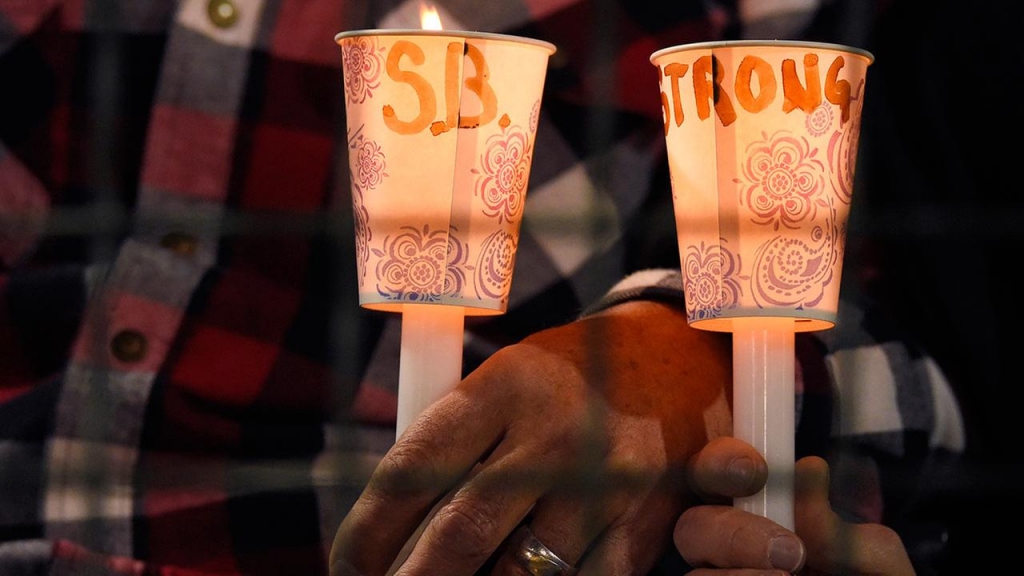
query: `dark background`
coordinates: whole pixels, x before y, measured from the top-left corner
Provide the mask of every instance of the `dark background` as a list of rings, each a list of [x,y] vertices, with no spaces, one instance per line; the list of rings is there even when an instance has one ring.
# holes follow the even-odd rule
[[[1024,508],[1019,494],[1021,423],[1021,312],[1019,274],[1024,223],[1022,138],[1024,126],[1024,82],[1019,3],[1008,0],[896,2],[880,15],[858,12],[855,1],[827,3],[818,24],[820,32],[844,28],[851,36],[834,40],[857,42],[858,29],[871,30],[856,44],[870,50],[877,59],[869,69],[851,229],[852,266],[859,266],[862,282],[889,303],[891,318],[910,327],[946,372],[960,401],[967,429],[967,467],[935,482],[942,487],[933,505],[951,507],[958,521],[949,535],[952,555],[943,573],[977,573],[978,558],[990,558],[1000,567],[1000,554],[1012,554],[1021,530],[1014,527]],[[862,28],[848,25],[858,17],[873,24]]]

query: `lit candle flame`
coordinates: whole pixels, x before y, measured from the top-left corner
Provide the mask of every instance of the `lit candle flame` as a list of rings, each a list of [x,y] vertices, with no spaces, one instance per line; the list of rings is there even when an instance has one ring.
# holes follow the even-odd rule
[[[436,7],[420,3],[420,10],[421,28],[425,30],[443,30],[441,21]]]

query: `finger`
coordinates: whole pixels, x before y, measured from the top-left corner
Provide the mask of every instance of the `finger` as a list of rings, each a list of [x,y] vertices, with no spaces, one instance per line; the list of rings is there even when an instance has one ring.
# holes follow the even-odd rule
[[[330,554],[331,568],[343,574],[343,567],[367,575],[384,574],[435,503],[455,485],[496,444],[504,425],[503,420],[481,409],[489,403],[469,397],[464,390],[458,388],[425,411],[421,417],[414,421],[378,465],[366,487],[337,530]]]
[[[705,447],[690,458],[687,465],[687,479],[692,490],[703,500],[709,502],[723,502],[729,498],[754,495],[764,486],[768,475],[768,467],[763,457],[749,444],[733,437],[720,437],[710,441]]]
[[[832,510],[829,501],[829,467],[825,461],[817,457],[806,457],[796,462],[795,502],[795,523],[797,531],[805,540],[814,569],[829,572],[886,574],[888,576],[911,575],[915,573],[899,535],[890,528],[880,524],[870,523],[861,524],[845,522]]]
[[[564,456],[560,450],[548,450],[512,437],[503,441],[477,471],[457,488],[449,502],[440,507],[427,525],[409,557],[396,574],[404,576],[415,574],[473,575],[493,554],[536,504],[567,471],[558,463]]]
[[[910,561],[907,551],[897,533],[889,527],[879,524],[851,524],[843,522],[839,541],[846,544],[838,547],[831,561],[842,571],[848,573],[866,573],[885,574],[889,576],[914,576],[915,572]]]
[[[534,537],[561,560],[576,567],[583,556],[600,534],[625,507],[624,496],[616,497],[592,493],[578,494],[574,495],[562,494],[547,495],[539,501],[530,514],[528,526]],[[510,542],[511,547],[503,552],[494,567],[493,576],[522,574],[519,546],[522,542]]]
[[[638,574],[648,572],[643,567],[653,564],[661,552],[671,544],[671,528],[683,508],[684,483],[682,470],[669,470],[663,451],[649,453],[635,448],[658,437],[657,422],[632,422],[626,427],[619,421],[617,427],[597,430],[586,428],[579,441],[586,449],[574,451],[572,470],[541,499],[530,514],[529,525],[533,534],[561,559],[580,568],[582,574],[586,575],[594,555],[604,558],[596,564],[598,574]],[[517,550],[511,547],[499,561],[493,574],[523,574],[522,569],[514,566]]]
[[[678,489],[662,483],[645,495],[633,495],[629,512],[618,517],[598,539],[579,565],[580,576],[597,576],[609,574],[647,574],[652,570],[659,557],[672,545],[670,535],[672,527],[682,508],[681,494]]]
[[[667,517],[658,531],[658,539],[663,539],[679,510],[678,496],[670,503],[667,498],[655,505],[652,494],[657,477],[612,465],[595,475],[589,467],[572,470],[574,480],[557,492],[550,493],[540,500],[530,515],[530,528],[533,534],[561,559],[581,570],[580,574],[586,574],[587,570],[581,566],[581,558],[593,556],[595,547],[600,551],[610,538],[617,541],[615,525],[629,521],[628,510],[637,508],[641,504],[647,504]],[[520,575],[522,571],[516,559],[518,550],[511,548],[504,553],[493,573],[497,575]],[[622,569],[615,561],[626,559],[625,555],[615,553],[606,555],[608,560],[600,563],[600,574],[643,573],[647,570]],[[656,557],[658,553],[651,540],[631,530],[630,535],[639,538],[649,556]],[[650,524],[658,513],[651,513],[643,519]]]
[[[795,524],[797,532],[812,537],[808,542],[827,542],[833,538],[838,527],[839,517],[832,511],[829,499],[829,467],[826,461],[818,457],[812,456],[797,460],[794,471],[794,504]],[[820,538],[814,534],[819,532]]]
[[[802,542],[793,534],[769,519],[731,506],[702,505],[690,508],[681,515],[674,532],[675,543],[682,556],[692,566],[701,567],[780,569],[796,573],[803,565],[807,554]]]

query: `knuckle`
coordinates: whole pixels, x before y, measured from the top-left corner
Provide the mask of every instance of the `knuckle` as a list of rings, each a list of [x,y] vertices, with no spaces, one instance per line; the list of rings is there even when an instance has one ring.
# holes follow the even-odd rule
[[[435,519],[436,537],[441,546],[449,549],[458,550],[462,558],[482,562],[486,560],[497,546],[501,539],[499,532],[498,515],[499,511],[488,501],[475,498],[461,498],[457,497],[439,511]]]
[[[436,453],[432,447],[419,442],[411,441],[396,444],[381,460],[371,480],[371,485],[374,491],[385,498],[409,495],[430,487],[432,483],[440,483],[442,480],[434,463]]]

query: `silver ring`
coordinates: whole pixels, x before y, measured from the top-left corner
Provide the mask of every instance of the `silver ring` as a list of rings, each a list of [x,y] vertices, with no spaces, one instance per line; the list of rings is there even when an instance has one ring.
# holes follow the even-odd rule
[[[532,576],[573,576],[577,573],[575,568],[560,558],[536,538],[525,524],[519,530],[517,537],[518,542],[515,548],[515,560]]]

